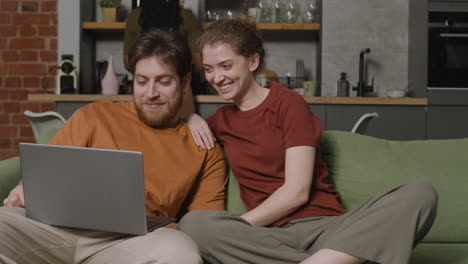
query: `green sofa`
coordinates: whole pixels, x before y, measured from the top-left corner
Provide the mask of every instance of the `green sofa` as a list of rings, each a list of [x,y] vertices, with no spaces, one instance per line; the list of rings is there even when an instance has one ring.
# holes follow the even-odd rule
[[[329,167],[331,179],[336,188],[341,193],[343,206],[349,211],[374,194],[388,187],[399,183],[411,178],[419,177],[424,178],[433,183],[439,192],[439,199],[438,216],[432,229],[420,245],[416,247],[411,259],[411,264],[468,264],[468,212],[467,199],[464,195],[468,189],[468,139],[445,140],[407,141],[394,141],[384,140],[347,132],[333,131],[325,131],[322,137],[321,148],[324,158]],[[16,157],[8,160],[0,161],[0,200],[4,198],[19,179],[19,161]],[[239,191],[237,183],[231,172],[228,189],[227,210],[235,214],[241,214],[246,211],[239,197]],[[44,136],[41,141],[46,142],[57,131],[55,130]]]
[[[400,141],[391,141],[340,131],[325,131],[321,140],[321,149],[323,157],[329,168],[330,179],[340,193],[343,205],[348,210],[355,208],[374,194],[386,188],[412,178],[420,177],[428,180],[435,186],[439,193],[438,215],[431,230],[422,242],[417,246],[412,255],[411,264],[468,264],[468,200],[465,196],[468,191],[468,139],[446,140]],[[238,216],[246,211],[239,197],[238,184],[231,172],[228,190],[227,210]]]

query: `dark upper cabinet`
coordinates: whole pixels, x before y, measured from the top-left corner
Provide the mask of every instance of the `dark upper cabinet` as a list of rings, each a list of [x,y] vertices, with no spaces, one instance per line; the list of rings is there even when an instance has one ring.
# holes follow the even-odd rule
[[[426,117],[426,113],[425,106],[402,106],[348,105],[328,105],[326,111],[326,130],[332,130],[351,131],[359,119],[364,119],[356,132],[362,134],[379,138],[393,140],[422,140],[426,138],[426,125],[425,121]],[[377,112],[378,117],[371,117]]]

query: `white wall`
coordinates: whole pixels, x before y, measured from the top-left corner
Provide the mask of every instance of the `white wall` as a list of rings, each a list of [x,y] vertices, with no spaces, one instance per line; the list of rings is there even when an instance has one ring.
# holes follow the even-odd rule
[[[72,0],[61,0],[57,1],[58,19],[58,39],[57,43],[58,47],[57,54],[58,62],[60,62],[62,55],[67,54],[72,54],[76,68],[78,74],[80,67],[80,58],[79,54],[80,46],[80,10],[80,1]],[[70,12],[70,10],[78,10],[75,12]]]
[[[341,72],[347,72],[351,86],[356,86],[358,79],[359,52],[364,48],[368,48],[372,50],[370,54],[366,54],[367,62],[367,83],[370,84],[372,77],[376,77],[374,89],[378,96],[387,96],[386,89],[400,89],[419,90],[424,89],[425,80],[424,71],[412,71],[409,67],[426,67],[424,63],[425,55],[420,52],[417,56],[410,52],[418,52],[418,48],[424,50],[424,39],[414,37],[410,33],[418,32],[422,37],[427,30],[425,16],[420,14],[427,13],[427,0],[411,0],[417,8],[410,8],[410,0],[395,0],[390,1],[384,0],[325,0],[323,4],[322,39],[322,94],[328,96],[336,96],[336,86]],[[421,12],[416,17],[414,12]],[[410,41],[419,41],[414,44]],[[418,6],[413,2],[419,2]]]

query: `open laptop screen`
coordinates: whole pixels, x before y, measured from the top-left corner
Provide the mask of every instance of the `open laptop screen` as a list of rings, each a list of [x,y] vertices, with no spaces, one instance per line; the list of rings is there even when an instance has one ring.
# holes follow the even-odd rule
[[[141,235],[147,233],[144,188],[144,178],[142,153],[138,152],[49,145],[20,143],[21,170],[25,199],[25,204],[27,217],[51,225]]]

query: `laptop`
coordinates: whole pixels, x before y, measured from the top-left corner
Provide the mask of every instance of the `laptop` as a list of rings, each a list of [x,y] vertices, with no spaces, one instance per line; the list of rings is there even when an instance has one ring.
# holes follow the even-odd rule
[[[74,228],[87,229],[136,235],[145,235],[146,233],[176,220],[175,218],[161,217],[147,217],[145,207],[143,158],[141,152],[62,146],[25,143],[19,143],[21,167],[21,175],[23,182],[26,216],[32,219],[49,225]]]

